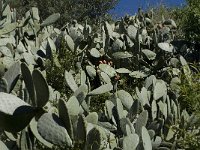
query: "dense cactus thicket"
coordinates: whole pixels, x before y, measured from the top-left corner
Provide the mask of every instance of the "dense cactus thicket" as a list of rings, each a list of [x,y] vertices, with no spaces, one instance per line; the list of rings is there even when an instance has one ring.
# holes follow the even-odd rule
[[[127,16],[112,24],[103,21],[97,32],[94,32],[91,25],[86,22],[82,26],[75,19],[61,29],[55,28],[51,25],[61,17],[59,13],[52,14],[42,22],[39,16],[38,10],[35,6],[27,12],[21,20],[16,20],[16,11],[6,4],[1,6],[0,35],[0,106],[0,150],[9,150],[63,149],[98,150],[135,150],[155,150],[198,149],[200,145],[199,119],[197,115],[189,113],[180,106],[180,85],[184,75],[184,82],[191,86],[193,80],[192,75],[194,71],[187,62],[189,58],[191,61],[196,50],[175,44],[175,34],[177,26],[173,19],[165,19],[155,24],[153,20],[153,13],[145,14],[140,10],[136,16]]]

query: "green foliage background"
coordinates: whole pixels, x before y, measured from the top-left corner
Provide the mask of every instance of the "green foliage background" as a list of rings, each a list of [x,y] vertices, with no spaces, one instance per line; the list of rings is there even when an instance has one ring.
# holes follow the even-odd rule
[[[184,33],[186,38],[190,40],[197,41],[199,41],[200,39],[200,0],[187,0],[187,5],[182,9],[180,9],[180,18],[182,15],[182,20],[181,25],[183,32]]]
[[[17,10],[19,17],[22,17],[25,12],[30,9],[30,7],[34,6],[38,7],[41,20],[43,20],[53,13],[57,13],[57,12],[61,14],[61,18],[59,20],[55,25],[55,26],[60,27],[64,26],[67,22],[69,22],[74,19],[78,20],[80,22],[87,20],[88,20],[89,23],[94,24],[92,23],[97,23],[101,20],[107,19],[111,19],[111,16],[107,14],[109,10],[115,7],[115,6],[119,0],[22,0],[22,2],[18,3],[17,6]]]

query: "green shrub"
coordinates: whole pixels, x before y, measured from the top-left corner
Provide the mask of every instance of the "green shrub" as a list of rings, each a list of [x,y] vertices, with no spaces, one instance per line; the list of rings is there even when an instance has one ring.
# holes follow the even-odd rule
[[[59,67],[55,65],[54,64],[47,69],[47,80],[48,84],[52,86],[54,89],[66,94],[69,95],[71,90],[67,87],[65,83],[64,74],[65,70],[69,70],[74,68],[74,64],[76,60],[75,59],[75,55],[70,51],[67,48],[65,41],[62,38],[61,43],[61,44],[58,54],[59,52],[58,58],[59,62],[61,66],[62,67]],[[46,63],[49,63],[50,65],[51,61],[50,61]]]
[[[191,113],[196,112],[194,113],[200,114],[200,109],[199,111],[200,103],[200,73],[198,70],[198,73],[196,73],[192,74],[191,79],[191,83],[188,83],[185,76],[183,75],[181,80],[180,89],[180,95],[179,100],[182,108],[185,109],[185,108]]]
[[[180,23],[181,29],[183,32],[185,36],[188,40],[197,41],[199,41],[200,39],[200,0],[187,0],[187,4],[184,8],[179,10],[179,17],[181,18]]]

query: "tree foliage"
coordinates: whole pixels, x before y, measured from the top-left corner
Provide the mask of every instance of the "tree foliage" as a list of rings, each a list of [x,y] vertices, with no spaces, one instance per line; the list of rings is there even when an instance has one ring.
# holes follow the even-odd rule
[[[40,12],[40,16],[42,20],[48,17],[50,14],[59,12],[61,14],[61,18],[57,25],[61,27],[62,26],[67,22],[71,20],[75,19],[81,22],[87,19],[89,21],[87,22],[95,23],[101,19],[104,19],[107,15],[108,11],[113,8],[117,4],[118,0],[23,0],[23,2],[17,7],[17,11],[18,11],[20,16],[24,16],[22,15],[32,6],[36,6],[38,7]]]
[[[185,36],[188,40],[195,41],[199,41],[200,39],[200,0],[187,0],[187,4],[183,9],[179,9],[179,15],[182,19],[180,20],[182,20],[180,25]]]

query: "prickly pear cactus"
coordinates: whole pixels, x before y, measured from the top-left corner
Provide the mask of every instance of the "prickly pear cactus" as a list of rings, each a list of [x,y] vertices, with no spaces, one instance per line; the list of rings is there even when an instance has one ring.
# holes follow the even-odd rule
[[[49,98],[49,90],[48,85],[45,79],[42,74],[39,70],[34,70],[32,74],[32,77],[35,90],[37,99],[37,107],[41,107],[46,106],[44,105],[48,102]]]
[[[72,145],[72,141],[70,137],[61,120],[56,114],[45,113],[39,118],[38,122],[37,127],[39,133],[44,139],[53,144],[62,147],[71,147]]]
[[[141,135],[143,125],[144,126],[146,126],[148,119],[148,113],[146,110],[144,111],[139,115],[135,125],[135,129],[137,134],[140,135]]]
[[[73,133],[73,129],[71,120],[71,116],[70,116],[66,102],[64,100],[60,99],[59,101],[58,108],[59,112],[59,116],[63,122],[68,133],[71,139],[75,138],[74,137]],[[75,109],[77,109],[76,107]]]
[[[123,142],[123,149],[126,150],[131,150],[129,149],[135,150],[137,147],[139,143],[139,136],[136,134],[131,134],[129,135],[124,137]]]
[[[1,78],[0,81],[0,92],[3,92],[8,93],[9,89],[8,91],[8,84],[6,79],[5,78]]]
[[[110,83],[102,85],[101,86],[88,93],[88,95],[92,96],[97,95],[103,94],[109,92],[113,89],[113,85]]]
[[[147,129],[143,126],[142,129],[142,136],[143,146],[144,150],[152,150],[152,146],[150,137]]]
[[[32,107],[28,104],[24,102],[24,101],[13,95],[1,92],[0,93],[0,117],[2,121],[0,123],[0,127],[5,130],[8,131],[12,132],[16,132],[20,131],[26,127],[34,116],[38,111],[37,109]],[[12,125],[15,124],[15,126]]]
[[[7,146],[1,141],[0,142],[0,146],[2,150],[9,150]]]
[[[133,103],[133,99],[131,95],[127,92],[123,90],[119,90],[118,92],[117,90],[117,95],[126,109],[129,110],[131,107]]]
[[[157,80],[154,88],[154,100],[157,100],[163,96],[167,94],[167,88],[165,82],[162,80]]]
[[[36,98],[35,88],[34,85],[31,73],[28,67],[25,63],[21,63],[21,70],[23,78],[24,81],[27,89],[29,93],[30,98],[32,101],[32,105],[35,106],[37,105]]]
[[[80,115],[77,122],[77,127],[75,133],[76,131],[76,135],[77,141],[81,146],[81,147],[85,147],[84,146],[87,140],[87,123],[85,118],[84,115]]]
[[[1,139],[9,147],[8,140],[12,140],[17,149],[39,149],[42,143],[42,148],[57,149],[123,149],[127,150],[138,149],[176,149],[180,147],[179,143],[169,143],[173,141],[184,141],[185,135],[175,131],[189,131],[193,127],[198,131],[197,117],[181,110],[179,101],[181,92],[179,86],[182,81],[182,73],[186,78],[190,86],[194,72],[191,65],[187,63],[188,57],[188,50],[193,53],[193,49],[176,45],[174,31],[178,27],[172,19],[164,19],[158,23],[154,18],[154,12],[143,12],[140,8],[135,16],[126,16],[119,21],[111,24],[105,21],[95,26],[95,29],[86,22],[82,26],[76,19],[59,29],[52,26],[60,17],[60,13],[54,13],[42,21],[39,16],[39,10],[35,7],[31,8],[21,20],[16,21],[16,9],[12,7],[15,1],[1,1],[0,6],[1,11],[0,48],[0,127],[10,139]],[[174,131],[175,127],[179,126],[180,130]],[[7,147],[0,142],[2,149]],[[99,109],[95,107],[98,105],[103,106]],[[195,132],[195,137],[200,135]],[[63,82],[62,86],[58,85]]]
[[[57,21],[60,17],[60,14],[58,13],[56,13],[51,15],[43,21],[41,25],[43,27],[44,26],[48,26],[52,24]]]
[[[96,150],[105,149],[107,145],[107,137],[105,133],[102,129],[98,127],[94,127],[94,128],[90,130],[87,136],[87,140],[86,147],[87,145],[86,149],[91,150]]]
[[[78,88],[78,87],[71,73],[67,71],[65,71],[65,79],[67,84],[71,89],[71,90],[75,92]]]
[[[37,121],[35,117],[31,120],[30,125],[30,127],[31,131],[37,140],[41,142],[41,143],[47,147],[52,149],[53,148],[53,144],[44,139],[39,133],[37,127],[38,122]]]
[[[11,92],[13,89],[19,77],[20,73],[20,64],[21,63],[17,62],[11,66],[8,70],[8,71],[5,72],[4,77],[8,83],[8,92]]]

